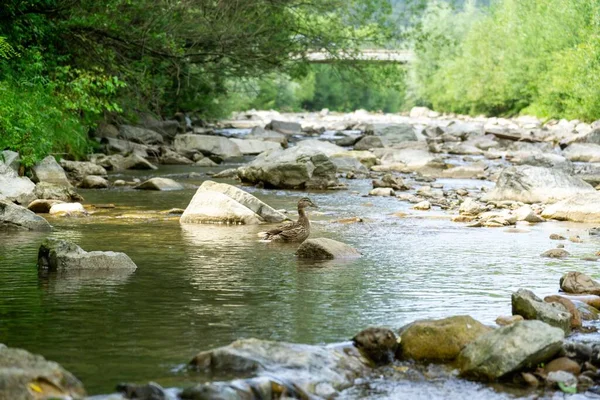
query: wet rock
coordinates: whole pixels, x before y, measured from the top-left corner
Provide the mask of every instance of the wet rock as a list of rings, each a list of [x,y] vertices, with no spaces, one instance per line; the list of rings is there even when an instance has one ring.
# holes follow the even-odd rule
[[[526,203],[553,203],[574,196],[595,192],[593,187],[579,178],[572,176],[561,170],[529,166],[519,166],[517,167],[510,167],[503,170],[498,179],[495,188],[484,196],[484,201],[500,201],[507,200],[520,201]],[[546,213],[542,216],[546,217]]]
[[[469,343],[492,330],[469,316],[455,316],[444,319],[416,321],[407,325],[399,330],[400,342],[396,358],[403,359],[411,359],[419,361],[449,361],[455,359],[464,347]]]
[[[109,187],[109,183],[104,177],[100,176],[89,175],[84,178],[79,185],[80,188],[89,189],[104,189]]]
[[[48,231],[52,229],[49,223],[43,218],[37,215],[33,212],[21,206],[15,204],[7,199],[0,196],[0,229],[17,229],[39,231]]]
[[[181,217],[180,223],[185,224],[191,223],[192,224],[212,223],[221,224],[258,224],[266,222],[282,222],[288,218],[250,194],[234,186],[210,181],[205,181],[199,188]]]
[[[359,258],[362,254],[352,247],[344,243],[330,239],[324,238],[314,238],[305,240],[300,246],[296,252],[297,257],[303,259],[322,260]]]
[[[558,234],[552,234],[548,237],[552,240],[565,240],[567,239],[563,236]]]
[[[578,375],[581,371],[581,366],[575,361],[567,357],[559,357],[549,362],[544,368],[544,372],[547,374],[558,371],[563,371],[568,372],[574,375]]]
[[[82,196],[77,193],[74,189],[70,187],[59,186],[52,184],[43,182],[36,184],[34,194],[38,199],[55,200],[60,200],[66,202],[76,202],[84,200]]]
[[[11,348],[0,345],[0,398],[8,400],[30,400],[64,398],[82,399],[87,395],[81,382],[57,363],[47,360],[41,356],[33,354],[21,349]]]
[[[376,148],[381,148],[386,147],[381,137],[377,136],[365,136],[357,142],[354,146],[354,150],[359,151],[365,151]]]
[[[39,248],[38,255],[38,270],[45,272],[52,272],[67,273],[75,271],[134,271],[138,268],[125,253],[97,251],[85,251],[74,243],[66,240],[46,239]]]
[[[283,121],[273,120],[265,126],[265,130],[270,130],[286,135],[297,135],[302,134],[302,128],[299,123]]]
[[[564,292],[572,294],[587,294],[600,295],[600,283],[594,280],[589,276],[579,272],[569,272],[560,278],[560,287]]]
[[[66,176],[64,169],[58,164],[53,156],[48,156],[36,164],[32,169],[33,177],[33,181],[37,183],[42,182],[54,184],[60,186],[70,187],[71,185]]]
[[[13,202],[20,204],[28,204],[36,198],[34,192],[36,186],[28,177],[19,177],[15,170],[0,160],[0,195]]]
[[[369,135],[379,136],[383,138],[384,142],[390,145],[398,144],[403,142],[416,141],[417,139],[414,129],[410,124],[381,124],[369,124],[366,129],[366,134]]]
[[[465,347],[459,355],[457,361],[462,375],[485,380],[495,380],[509,373],[536,366],[540,363],[548,361],[560,351],[564,335],[564,331],[537,320],[517,322],[508,326],[502,327],[479,337]]]
[[[596,222],[600,221],[600,192],[595,192],[593,193],[584,193],[565,199],[547,207],[545,209],[542,214],[544,218],[577,222]]]
[[[398,341],[394,333],[390,329],[384,328],[371,327],[360,332],[351,339],[353,343],[366,358],[372,361],[376,364],[386,364],[393,361],[398,345]]]
[[[255,378],[241,380],[241,379],[228,382],[214,382],[198,385],[184,389],[179,397],[184,400],[213,400],[268,399],[297,399],[301,400],[314,398],[312,395],[296,386],[292,381],[271,376],[264,376]],[[326,384],[322,385],[316,384],[314,388],[314,394],[320,398],[328,398],[337,394],[335,390],[330,385]]]
[[[207,157],[201,159],[196,162],[195,163],[196,166],[203,167],[214,167],[218,166],[218,164],[209,158]]]
[[[183,190],[184,188],[181,184],[171,179],[167,178],[156,177],[145,181],[142,183],[134,187],[134,189],[142,190],[165,191],[170,191]]]
[[[130,384],[126,383],[117,385],[117,389],[126,399],[149,400],[167,400],[168,398],[163,388],[155,382],[150,382],[144,385]]]
[[[399,191],[408,190],[411,188],[406,184],[401,177],[396,177],[391,174],[385,174],[381,179],[377,180],[373,180],[372,183],[373,188],[390,188],[395,191]]]
[[[557,249],[552,249],[548,250],[540,255],[541,257],[552,258],[556,258],[560,259],[569,257],[570,253],[565,250],[561,248],[555,248]]]
[[[119,137],[125,140],[128,140],[136,143],[147,144],[162,144],[164,141],[163,137],[158,133],[152,130],[143,128],[126,125],[121,125],[119,131]]]
[[[546,303],[539,298],[531,291],[524,289],[520,289],[511,295],[512,310],[513,315],[521,315],[527,320],[540,320],[552,326],[562,329],[568,335],[571,331],[571,315],[561,303]]]
[[[237,178],[238,174],[237,173],[237,168],[231,168],[222,171],[213,175],[213,178],[222,179],[226,179]]]
[[[59,200],[53,200],[37,199],[30,203],[27,208],[31,211],[37,214],[44,213],[49,213],[50,208],[54,205],[57,204],[63,203],[63,201]]]
[[[306,148],[295,147],[285,150],[268,151],[261,154],[249,164],[238,169],[238,175],[242,181],[254,184],[261,182],[267,187],[298,189],[323,189],[339,185],[336,177],[337,167],[326,155],[321,152]]]
[[[413,209],[417,210],[421,210],[425,211],[430,210],[432,205],[431,204],[429,201],[425,200],[414,205],[413,208]]]
[[[231,141],[237,145],[243,155],[257,155],[263,152],[268,150],[272,150],[281,149],[282,147],[281,145],[275,142],[271,141],[267,141],[248,139],[236,139],[232,138]]]
[[[265,129],[261,127],[254,127],[250,133],[250,134],[246,136],[247,139],[267,141],[278,143],[283,147],[286,148],[288,144],[287,137],[283,134],[273,131]]]
[[[395,195],[395,194],[394,190],[390,188],[374,188],[376,189],[372,189],[369,193],[369,196],[390,197]]]
[[[502,326],[507,326],[515,323],[519,321],[523,321],[525,319],[520,315],[513,315],[511,316],[499,316],[495,321],[497,325]]]
[[[600,310],[582,301],[574,300],[573,298],[572,302],[575,306],[580,316],[582,321],[594,321],[600,319]]]
[[[173,145],[178,153],[185,155],[196,152],[200,152],[205,155],[212,155],[217,156],[223,159],[227,159],[242,156],[242,153],[237,145],[231,140],[225,137],[217,136],[190,134],[182,134],[175,137]]]
[[[104,177],[108,175],[106,169],[101,166],[91,162],[68,161],[64,159],[60,159],[60,164],[66,173],[69,179],[76,182],[80,182],[87,176],[100,176]]]
[[[571,322],[570,324],[572,329],[579,329],[582,325],[582,319],[581,315],[576,306],[572,301],[564,297],[556,295],[548,296],[544,297],[544,302],[549,303],[558,303],[562,305],[571,315]]]
[[[87,216],[88,212],[85,209],[82,204],[78,203],[58,203],[60,204],[55,204],[50,208],[49,213],[50,215],[61,216],[68,216],[72,217],[77,216]]]
[[[571,236],[567,239],[571,242],[576,243],[582,243],[583,241],[579,236],[575,235],[573,236]]]

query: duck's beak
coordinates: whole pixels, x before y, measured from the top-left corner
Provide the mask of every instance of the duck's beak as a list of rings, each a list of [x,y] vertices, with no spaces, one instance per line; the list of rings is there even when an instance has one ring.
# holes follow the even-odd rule
[[[314,208],[319,208],[317,205],[311,202],[311,206]]]

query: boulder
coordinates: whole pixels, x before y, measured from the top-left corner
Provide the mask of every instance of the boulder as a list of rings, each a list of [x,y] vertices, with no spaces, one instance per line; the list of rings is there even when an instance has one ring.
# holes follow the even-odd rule
[[[33,354],[21,349],[10,348],[0,344],[0,398],[8,400],[28,400],[65,398],[82,399],[87,395],[81,382],[73,375],[64,369],[56,362],[48,361],[42,356]]]
[[[399,334],[401,340],[398,348],[397,359],[410,359],[418,361],[426,361],[441,362],[454,360],[465,346],[477,338],[493,330],[469,316],[454,316],[438,320],[426,320],[416,321],[400,329]]]
[[[495,321],[497,325],[501,326],[505,326],[513,324],[519,321],[523,321],[524,319],[522,316],[518,315],[513,315],[509,316],[499,316]]]
[[[60,204],[55,204],[50,208],[49,213],[50,215],[63,216],[85,216],[88,214],[82,204],[78,203],[58,203]]]
[[[50,210],[53,205],[63,203],[63,201],[59,200],[36,199],[28,205],[27,209],[37,214],[42,213],[49,213]]]
[[[394,360],[398,345],[398,341],[393,331],[387,328],[372,327],[363,330],[353,337],[352,341],[355,347],[368,359],[372,361],[376,364],[385,364],[393,361]]]
[[[446,128],[446,132],[451,135],[455,136],[463,140],[475,139],[476,138],[484,135],[485,131],[483,124],[479,123],[470,123],[456,122],[451,124]]]
[[[60,159],[60,164],[65,171],[69,179],[76,182],[81,182],[85,177],[90,176],[97,176],[104,177],[108,175],[106,169],[101,166],[91,162],[87,162],[69,161],[64,159]]]
[[[108,180],[101,176],[89,175],[84,178],[79,185],[80,188],[89,189],[104,189],[109,187],[109,183]]]
[[[242,181],[254,184],[261,182],[268,187],[298,189],[324,189],[338,185],[336,176],[337,168],[333,162],[322,152],[311,149],[299,147],[294,147],[284,150],[275,150],[264,152],[249,164],[238,169],[238,175]]]
[[[474,216],[478,215],[486,210],[485,206],[476,201],[471,198],[467,198],[462,203],[459,208],[459,213],[465,215],[470,215]]]
[[[281,145],[275,142],[271,141],[267,141],[248,139],[236,139],[232,138],[231,141],[237,145],[243,155],[257,155],[263,152],[268,150],[281,149],[282,147]]]
[[[65,273],[81,271],[134,271],[138,268],[133,261],[124,253],[108,251],[109,252],[99,251],[85,251],[74,243],[66,240],[50,239],[46,239],[39,248],[38,255],[38,270],[45,272],[52,272]]]
[[[485,380],[494,380],[521,369],[535,367],[540,363],[549,361],[560,351],[564,335],[564,331],[537,320],[517,322],[507,326],[499,328],[477,338],[466,346],[458,356],[457,361],[462,375]]]
[[[547,296],[544,298],[544,302],[549,303],[558,303],[562,305],[571,315],[571,322],[570,324],[572,329],[577,329],[581,328],[582,324],[582,317],[575,303],[568,298],[557,295],[553,295],[551,296]],[[578,302],[581,304],[588,305],[582,302]]]
[[[337,167],[337,171],[341,173],[351,172],[356,174],[367,175],[369,171],[359,160],[353,157],[344,155],[344,153],[339,153],[331,156],[330,159],[335,165]]]
[[[422,201],[414,205],[412,208],[416,210],[420,210],[425,211],[430,210],[432,206],[430,202],[426,200],[424,201]]]
[[[334,158],[338,157],[343,158],[349,157],[353,158],[357,160],[367,168],[370,168],[378,163],[378,159],[372,152],[368,151],[359,151],[353,150],[355,151],[344,151],[339,153],[333,154],[330,158]]]
[[[395,170],[399,170],[402,172],[418,172],[424,175],[429,175],[438,176],[442,174],[442,170],[446,169],[447,167],[443,160],[426,150],[415,148],[396,149],[391,148],[387,149],[375,149],[374,154],[380,159],[381,165],[373,168],[379,170],[386,170],[387,165]]]
[[[42,182],[49,183],[61,186],[71,186],[63,168],[58,164],[53,156],[48,156],[38,163],[32,168],[33,177],[33,181],[37,183]]]
[[[55,200],[60,200],[64,202],[68,202],[83,201],[83,197],[76,192],[72,187],[59,186],[52,184],[43,182],[39,183],[35,186],[34,194],[38,199]]]
[[[550,219],[578,222],[600,222],[600,192],[592,192],[590,193],[585,193],[573,196],[546,207],[542,213],[542,217]]]
[[[600,283],[594,280],[589,276],[585,274],[578,272],[569,272],[560,278],[560,286],[561,290],[567,293],[572,294],[585,294],[600,295]]]
[[[391,188],[383,188],[379,187],[381,188],[376,188],[372,189],[369,193],[369,196],[388,197],[394,196],[395,194],[394,190]]]
[[[154,170],[158,169],[158,168],[145,159],[136,154],[132,154],[123,158],[119,169],[147,170]]]
[[[405,183],[401,177],[394,176],[391,174],[386,174],[380,179],[372,181],[373,188],[390,188],[396,191],[410,190],[410,187],[407,185]]]
[[[115,125],[108,123],[105,121],[101,121],[98,125],[94,133],[95,133],[95,137],[100,138],[117,138],[119,134],[119,130],[118,129]]]
[[[485,177],[486,164],[482,163],[475,163],[470,165],[466,165],[454,166],[442,171],[441,177],[445,178],[456,179],[477,179]]]
[[[165,191],[171,191],[182,190],[185,188],[181,184],[171,179],[167,178],[156,177],[145,181],[134,187],[134,189],[144,190]]]
[[[498,178],[495,188],[484,196],[484,201],[503,201],[507,200],[520,201],[526,203],[552,203],[577,195],[595,192],[593,187],[579,178],[569,175],[565,172],[560,170],[539,167],[527,166],[518,166],[504,169]]]
[[[152,130],[128,125],[121,125],[119,131],[119,137],[125,140],[131,141],[136,143],[145,144],[162,144],[164,140],[162,135]]]
[[[12,229],[14,228],[19,229],[41,231],[47,231],[51,230],[50,224],[43,218],[38,216],[33,212],[21,206],[15,204],[5,198],[0,197],[0,229]]]
[[[265,130],[270,130],[286,135],[298,135],[302,133],[302,128],[299,123],[283,121],[273,120],[265,126]]]
[[[535,152],[533,153],[521,153],[515,157],[512,158],[511,162],[516,165],[527,165],[548,168],[560,169],[570,173],[573,171],[573,164],[563,156],[552,153],[539,153]]]
[[[330,142],[313,139],[308,140],[303,140],[298,142],[297,146],[305,149],[309,149],[315,151],[319,151],[330,157],[334,154],[345,152],[344,148]]]
[[[21,161],[19,153],[9,150],[5,150],[0,152],[0,164],[4,163],[3,164],[9,167],[17,173],[18,173],[21,166]]]
[[[430,113],[433,111],[426,107],[412,107],[409,114],[410,118],[428,118]]]
[[[418,139],[412,125],[403,123],[397,124],[384,124],[379,123],[375,124],[371,124],[367,126],[366,131],[367,135],[379,136],[383,138],[383,142],[389,145],[395,145],[403,142],[412,141],[417,141]]]
[[[385,145],[382,138],[378,136],[367,135],[354,144],[354,150],[359,151],[365,151],[376,148],[381,148],[385,147]]]
[[[569,257],[570,255],[571,254],[562,248],[554,248],[556,249],[551,249],[546,251],[540,255],[541,257],[550,258],[555,258],[559,259]]]
[[[531,291],[524,289],[520,289],[511,295],[512,310],[513,315],[520,315],[527,320],[540,320],[552,326],[562,329],[568,335],[571,331],[571,315],[563,305],[557,302],[553,303],[548,303],[539,298]]]
[[[214,167],[218,166],[218,164],[212,160],[210,158],[206,157],[195,162],[194,165],[200,167]]]
[[[225,159],[243,156],[242,153],[237,145],[231,140],[225,137],[217,136],[190,134],[184,134],[175,136],[173,144],[177,152],[186,155],[190,153],[199,152],[207,156],[213,155]]]
[[[518,221],[525,221],[531,223],[535,223],[544,222],[544,219],[534,212],[530,205],[524,205],[514,211],[514,215],[515,215]]]
[[[563,150],[563,153],[570,161],[596,163],[600,162],[600,144],[589,144],[573,143]]]
[[[246,137],[247,139],[267,141],[278,143],[283,147],[287,147],[288,143],[287,137],[283,134],[271,130],[267,130],[261,127],[254,127],[250,133]]]
[[[188,165],[193,164],[193,161],[186,157],[176,152],[169,149],[163,148],[161,150],[160,163],[164,165]]]
[[[344,259],[358,258],[362,254],[352,247],[344,243],[332,239],[324,238],[314,238],[305,240],[300,246],[296,252],[297,257],[302,259],[321,260]]]
[[[16,171],[9,166],[0,161],[0,195],[10,201],[22,204],[28,204],[36,198],[35,191],[36,186],[28,177],[19,177]]]
[[[105,138],[101,140],[101,144],[103,144],[107,153],[119,153],[123,155],[134,154],[139,156],[143,158],[157,155],[159,151],[156,147],[151,146],[133,142],[125,140],[109,138]],[[107,167],[103,165],[105,168]]]
[[[205,181],[197,191],[180,219],[180,223],[185,224],[190,223],[194,224],[209,223],[240,224],[257,224],[267,222],[281,222],[287,219],[285,215],[277,211],[250,194],[234,186],[226,184],[209,181]]]

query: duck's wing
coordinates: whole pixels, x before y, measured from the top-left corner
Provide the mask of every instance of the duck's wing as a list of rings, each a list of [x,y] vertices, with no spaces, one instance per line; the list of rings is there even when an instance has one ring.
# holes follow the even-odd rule
[[[288,223],[279,226],[270,230],[266,232],[266,237],[270,237],[282,234],[284,232],[291,230],[293,230],[297,224],[298,223]]]
[[[294,224],[294,226],[279,233],[278,236],[285,241],[292,241],[295,239],[304,235],[306,231],[306,228],[300,224]]]

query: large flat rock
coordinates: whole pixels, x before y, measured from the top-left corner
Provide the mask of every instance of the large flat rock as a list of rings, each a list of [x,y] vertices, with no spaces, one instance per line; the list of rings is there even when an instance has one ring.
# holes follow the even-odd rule
[[[573,196],[546,207],[542,214],[543,218],[577,222],[600,222],[600,192],[591,192]]]

